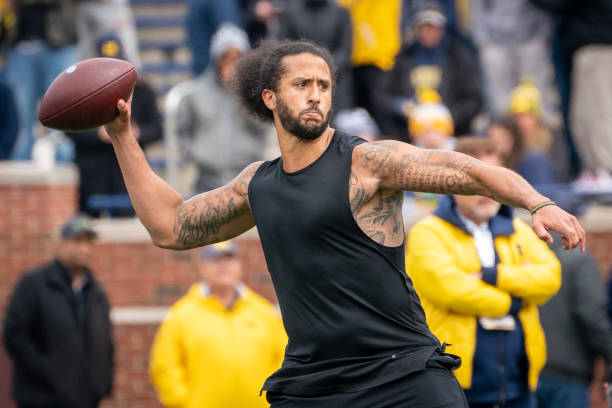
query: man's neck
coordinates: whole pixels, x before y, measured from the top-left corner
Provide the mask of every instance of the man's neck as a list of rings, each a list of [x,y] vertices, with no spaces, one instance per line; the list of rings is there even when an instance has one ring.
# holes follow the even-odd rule
[[[464,213],[458,208],[457,207],[457,212],[460,217],[466,220],[470,221],[479,227],[487,226],[488,224],[488,220],[482,220],[473,216],[474,215]]]
[[[330,144],[335,129],[329,127],[323,131],[322,135],[316,139],[312,140],[301,139],[288,132],[279,125],[276,126],[283,165],[283,168],[286,172],[291,173],[298,171],[308,166],[320,157]]]
[[[70,270],[71,276],[71,280],[72,288],[77,291],[81,290],[85,284],[86,276],[85,272],[82,268],[78,270]]]

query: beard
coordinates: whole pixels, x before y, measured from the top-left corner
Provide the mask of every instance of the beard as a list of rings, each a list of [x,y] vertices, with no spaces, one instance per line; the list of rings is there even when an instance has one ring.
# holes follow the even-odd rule
[[[277,111],[280,122],[284,129],[300,139],[307,140],[314,140],[321,136],[325,130],[329,125],[329,119],[331,112],[331,108],[325,116],[319,109],[318,106],[313,104],[305,110],[310,110],[318,112],[321,116],[322,120],[319,124],[313,123],[309,125],[309,121],[302,123],[300,117],[304,111],[301,111],[296,118],[292,114],[288,106],[279,97],[277,100]]]

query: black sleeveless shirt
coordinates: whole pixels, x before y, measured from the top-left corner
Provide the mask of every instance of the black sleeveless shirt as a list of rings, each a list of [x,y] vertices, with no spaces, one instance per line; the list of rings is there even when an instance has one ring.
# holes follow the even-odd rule
[[[366,141],[336,131],[327,149],[317,160],[305,168],[293,173],[286,173],[282,167],[282,158],[262,163],[249,184],[249,201],[279,302],[284,325],[289,338],[282,367],[266,380],[263,389],[297,395],[307,395],[362,390],[377,386],[425,368],[426,361],[440,345],[427,326],[424,313],[411,281],[405,272],[404,246],[388,247],[376,243],[359,228],[351,212],[349,200],[349,181],[352,153],[355,146]]]

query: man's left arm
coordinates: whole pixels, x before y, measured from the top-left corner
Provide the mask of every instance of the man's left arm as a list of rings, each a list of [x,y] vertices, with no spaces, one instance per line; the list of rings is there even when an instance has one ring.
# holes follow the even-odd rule
[[[357,166],[366,169],[367,174],[378,182],[378,189],[394,189],[447,194],[480,195],[489,197],[507,205],[531,210],[549,199],[536,191],[529,183],[516,173],[503,167],[491,165],[461,153],[437,150],[423,149],[405,143],[387,140],[359,145],[354,153]],[[533,229],[539,238],[550,243],[554,240],[548,231],[553,230],[562,234],[562,241],[565,249],[572,249],[578,246],[584,251],[586,240],[585,233],[575,217],[554,205],[547,205],[536,211],[532,219]]]

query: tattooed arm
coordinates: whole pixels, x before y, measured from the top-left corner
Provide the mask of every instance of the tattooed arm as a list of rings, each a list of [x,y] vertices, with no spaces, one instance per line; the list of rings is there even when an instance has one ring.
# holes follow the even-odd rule
[[[138,216],[150,234],[154,243],[161,247],[177,249],[187,249],[229,239],[251,228],[254,224],[247,197],[248,184],[260,164],[255,163],[247,167],[243,172],[227,185],[212,191],[200,194],[186,201],[169,185],[152,171],[141,148],[131,133],[129,122],[130,107],[129,102],[118,101],[119,116],[114,120],[105,126],[113,145],[131,201]]]
[[[490,165],[462,153],[423,149],[404,143],[393,141],[382,141],[371,143],[365,143],[356,147],[353,156],[353,169],[364,179],[370,178],[376,185],[378,190],[405,190],[448,194],[479,195],[487,196],[507,205],[529,209],[549,199],[539,193],[517,173],[503,167]],[[553,242],[548,230],[554,230],[562,233],[565,246],[570,249],[580,245],[584,251],[585,233],[576,218],[555,206],[548,206],[539,210],[533,217],[533,226],[536,233],[541,239]]]

